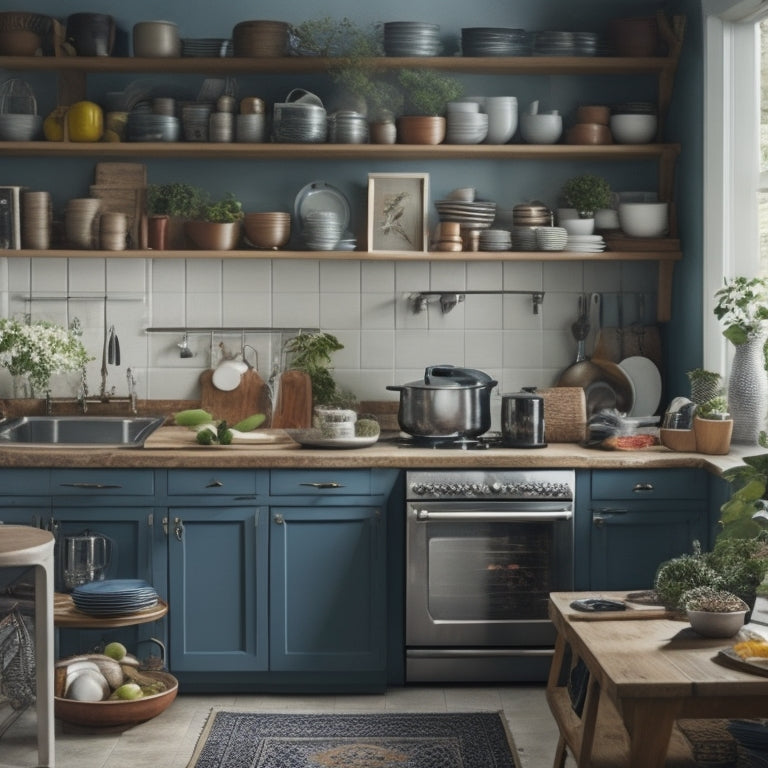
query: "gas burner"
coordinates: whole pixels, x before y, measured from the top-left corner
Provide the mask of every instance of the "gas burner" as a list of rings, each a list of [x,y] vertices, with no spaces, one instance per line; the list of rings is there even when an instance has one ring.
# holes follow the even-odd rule
[[[401,448],[424,448],[458,450],[484,450],[502,446],[502,439],[499,433],[490,433],[474,438],[462,436],[430,437],[425,437],[406,436],[400,435],[387,440]]]

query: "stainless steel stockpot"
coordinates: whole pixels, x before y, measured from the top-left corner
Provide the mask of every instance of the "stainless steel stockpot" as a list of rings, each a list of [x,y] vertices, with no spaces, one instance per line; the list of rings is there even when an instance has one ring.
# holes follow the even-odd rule
[[[490,406],[490,392],[499,383],[481,371],[449,365],[437,365],[426,368],[423,380],[410,382],[404,385],[390,385],[386,389],[400,392],[400,402],[397,420],[402,431],[419,438],[451,437],[476,437],[488,431],[491,423]]]
[[[531,448],[546,447],[545,438],[544,398],[540,395],[536,395],[534,387],[527,387],[518,393],[502,395],[501,418],[502,443],[508,447]]]

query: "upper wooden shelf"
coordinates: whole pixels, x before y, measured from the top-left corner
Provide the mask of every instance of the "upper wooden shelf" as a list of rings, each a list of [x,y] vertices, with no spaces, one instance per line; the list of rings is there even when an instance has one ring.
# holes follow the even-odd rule
[[[478,144],[465,145],[453,144],[427,145],[384,144],[282,143],[156,142],[62,142],[41,140],[28,142],[0,141],[0,156],[117,157],[155,157],[209,159],[245,158],[276,159],[321,158],[325,160],[344,159],[380,159],[384,160],[409,159],[442,159],[599,160],[672,159],[680,153],[680,145],[656,143],[637,145],[569,145],[565,144],[543,145],[515,144],[494,145]]]
[[[176,58],[94,57],[58,57],[0,56],[0,68],[17,71],[32,71],[104,73],[144,73],[153,72],[183,74],[203,73],[213,75],[260,73],[272,74],[324,72],[343,63],[344,59],[306,56],[263,58],[229,57],[219,58],[186,57]],[[396,70],[404,68],[434,69],[472,74],[567,75],[658,75],[675,69],[678,60],[674,57],[653,57],[639,58],[617,57],[452,57],[378,57],[372,60],[378,68]]]

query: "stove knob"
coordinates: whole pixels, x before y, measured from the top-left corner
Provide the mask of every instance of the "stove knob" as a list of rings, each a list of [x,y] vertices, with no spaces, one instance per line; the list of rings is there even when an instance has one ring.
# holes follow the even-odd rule
[[[491,484],[490,489],[491,493],[495,494],[499,494],[502,490],[503,489],[502,485],[498,482],[495,482]]]

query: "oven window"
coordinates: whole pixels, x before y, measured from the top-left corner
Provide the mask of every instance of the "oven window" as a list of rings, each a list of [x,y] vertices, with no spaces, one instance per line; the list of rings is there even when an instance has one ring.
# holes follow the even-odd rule
[[[515,523],[431,524],[427,536],[428,609],[433,621],[474,621],[534,619],[546,619],[548,594],[562,587],[553,582],[553,564],[555,560],[555,525],[533,522]]]

